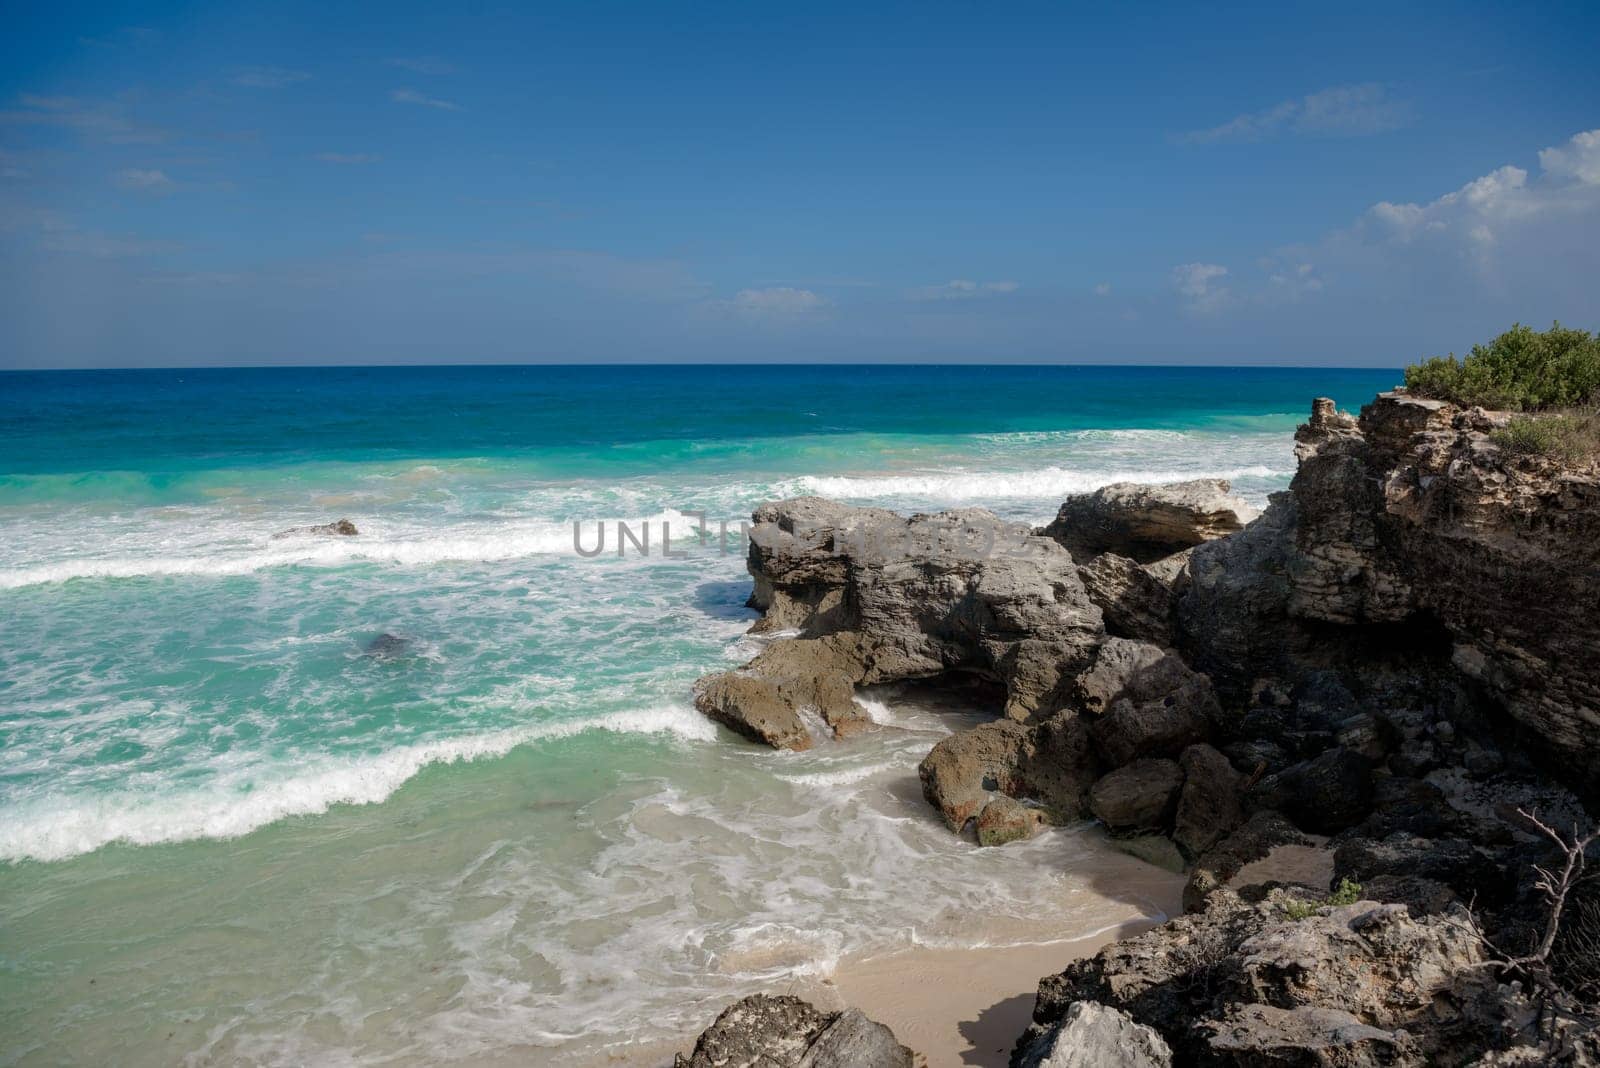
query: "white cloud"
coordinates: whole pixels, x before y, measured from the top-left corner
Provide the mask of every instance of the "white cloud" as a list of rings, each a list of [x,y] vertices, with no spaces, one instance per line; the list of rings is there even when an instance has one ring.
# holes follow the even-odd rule
[[[123,188],[146,192],[165,192],[174,189],[176,184],[160,169],[147,169],[129,168],[118,171],[114,177],[117,184]]]
[[[1196,262],[1177,266],[1171,272],[1173,284],[1188,307],[1194,310],[1206,312],[1215,311],[1230,299],[1230,289],[1220,281],[1229,275],[1229,269],[1222,265]]]
[[[379,162],[382,157],[376,154],[362,153],[348,153],[324,152],[316,154],[314,158],[322,162],[343,165],[352,165],[369,164]]]
[[[431,97],[411,89],[396,89],[391,92],[390,97],[394,103],[414,104],[440,110],[457,111],[463,110],[460,105],[450,101]]]
[[[791,317],[810,313],[826,306],[829,301],[811,290],[781,286],[756,289],[747,289],[739,291],[729,304],[739,312],[760,317]]]
[[[1494,271],[1501,261],[1505,240],[1514,240],[1538,226],[1571,224],[1595,227],[1600,221],[1600,129],[1577,133],[1565,143],[1538,152],[1541,173],[1536,177],[1517,165],[1505,165],[1427,203],[1383,201],[1373,206],[1354,228],[1340,236],[1346,242],[1384,246],[1421,245],[1469,259],[1483,270]]]
[[[1282,134],[1325,136],[1363,136],[1387,132],[1407,125],[1412,120],[1413,110],[1409,102],[1390,97],[1385,87],[1375,83],[1333,87],[1282,102],[1264,110],[1242,114],[1218,126],[1186,132],[1178,139],[1191,143],[1247,142],[1262,140]]]
[[[1268,272],[1268,283],[1274,294],[1292,300],[1297,300],[1307,295],[1319,292],[1324,288],[1324,282],[1318,275],[1314,265],[1307,262],[1284,264],[1268,259],[1262,265]]]
[[[1102,297],[1108,296],[1113,292],[1112,287],[1109,283],[1101,282],[1092,287],[1092,291],[1094,295]]]
[[[1571,179],[1584,184],[1593,185],[1600,184],[1600,129],[1580,133],[1572,137],[1566,145],[1544,149],[1539,154],[1540,165],[1545,172],[1555,177]]]
[[[980,282],[962,279],[955,279],[941,285],[919,287],[908,291],[908,297],[913,300],[925,301],[948,300],[962,300],[1015,292],[1021,287],[1018,282],[1007,280]]]
[[[312,75],[303,71],[271,66],[242,68],[236,71],[231,80],[236,85],[249,88],[270,89],[280,89],[309,80]]]

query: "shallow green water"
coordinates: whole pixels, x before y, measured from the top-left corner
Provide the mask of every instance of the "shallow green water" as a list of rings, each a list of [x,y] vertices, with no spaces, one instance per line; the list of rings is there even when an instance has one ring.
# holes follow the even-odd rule
[[[497,369],[6,375],[0,387],[0,1063],[369,1063],[523,1057],[550,1064],[575,1045],[676,1033],[719,1000],[796,970],[826,970],[837,957],[917,941],[952,945],[996,931],[1074,933],[1095,922],[1108,862],[1092,836],[1070,830],[985,855],[936,827],[916,791],[914,765],[952,719],[894,691],[870,697],[884,730],[803,755],[765,753],[721,737],[688,703],[694,677],[751,655],[742,555],[689,545],[685,558],[575,554],[571,524],[622,520],[686,538],[692,511],[736,521],[763,499],[810,492],[909,510],[982,503],[1015,518],[1045,519],[1064,495],[1116,480],[1224,476],[1256,501],[1288,483],[1293,425],[1318,392],[1353,404],[1394,380],[1384,373],[1063,368],[709,368]],[[342,516],[363,530],[354,540],[276,533]]]

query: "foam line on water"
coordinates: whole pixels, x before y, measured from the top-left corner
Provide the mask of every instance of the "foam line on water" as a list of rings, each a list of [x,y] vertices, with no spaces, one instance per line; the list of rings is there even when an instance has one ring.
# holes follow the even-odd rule
[[[689,741],[713,741],[717,731],[711,722],[688,707],[661,706],[602,715],[591,719],[540,724],[399,747],[373,756],[315,762],[275,781],[259,782],[252,773],[234,774],[209,787],[162,795],[124,790],[76,799],[50,797],[15,808],[0,829],[0,860],[62,860],[117,842],[144,845],[204,838],[234,838],[286,817],[322,814],[336,804],[366,805],[381,802],[428,765],[475,761],[502,756],[517,746],[597,730],[626,734],[665,734]]]
[[[497,562],[539,555],[574,554],[574,531],[570,522],[510,522],[488,530],[481,526],[432,536],[364,534],[349,538],[294,536],[262,548],[241,550],[225,548],[208,554],[202,545],[183,553],[71,558],[55,562],[0,571],[0,590],[83,579],[151,578],[185,576],[227,577],[284,567],[334,568],[351,564],[370,563],[406,567],[453,563]],[[587,550],[597,545],[596,522],[606,523],[605,555],[615,556],[618,522],[625,523],[637,534],[647,526],[658,542],[664,521],[687,536],[695,521],[673,509],[643,518],[583,521],[581,543]],[[652,552],[660,551],[653,541]]]
[[[803,476],[784,485],[795,495],[813,495],[851,499],[918,497],[941,501],[981,501],[1002,498],[1061,498],[1076,493],[1088,492],[1114,483],[1127,482],[1155,484],[1203,478],[1233,479],[1287,477],[1294,473],[1289,469],[1279,470],[1263,464],[1212,470],[1142,469],[1091,471],[1052,467],[1019,472],[979,471],[940,474],[928,473],[896,475],[845,476]]]

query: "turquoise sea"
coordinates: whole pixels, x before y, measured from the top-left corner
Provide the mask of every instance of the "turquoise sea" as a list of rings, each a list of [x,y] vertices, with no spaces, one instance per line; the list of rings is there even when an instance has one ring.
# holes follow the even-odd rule
[[[981,851],[939,827],[917,792],[915,764],[940,735],[983,713],[886,689],[862,696],[883,729],[805,754],[776,754],[738,742],[693,712],[692,680],[753,655],[742,553],[689,541],[692,514],[736,524],[761,500],[811,493],[909,511],[982,504],[1008,516],[1044,522],[1064,496],[1114,481],[1222,477],[1259,504],[1293,474],[1292,431],[1319,393],[1356,407],[1400,375],[1370,370],[1055,367],[609,366],[0,373],[0,1064],[250,1064],[545,1063],[691,1030],[729,997],[894,947],[1084,933],[1095,926],[1109,860],[1091,828],[1066,828],[1003,850]],[[672,528],[676,556],[615,553],[614,522]],[[590,559],[573,551],[574,522],[591,548],[597,521],[610,527],[608,551]],[[291,531],[345,517],[362,531],[352,539]]]

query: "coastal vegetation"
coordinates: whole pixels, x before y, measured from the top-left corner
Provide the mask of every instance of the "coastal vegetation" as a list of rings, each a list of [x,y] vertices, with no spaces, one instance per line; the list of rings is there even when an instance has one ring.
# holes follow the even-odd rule
[[[1463,360],[1451,355],[1426,359],[1405,369],[1407,391],[1417,396],[1518,413],[1491,434],[1491,440],[1514,456],[1542,456],[1566,462],[1580,462],[1600,455],[1600,336],[1555,324],[1543,332],[1518,323],[1485,345],[1476,345]]]

